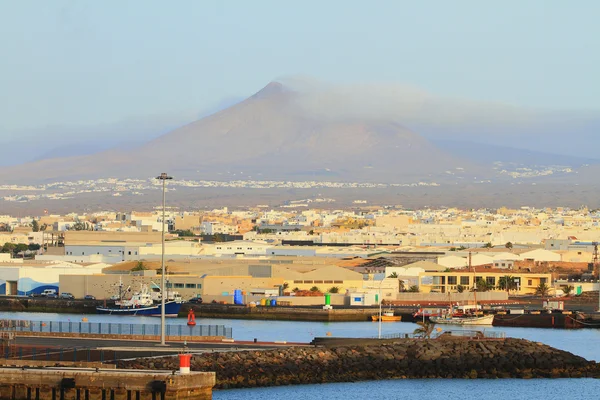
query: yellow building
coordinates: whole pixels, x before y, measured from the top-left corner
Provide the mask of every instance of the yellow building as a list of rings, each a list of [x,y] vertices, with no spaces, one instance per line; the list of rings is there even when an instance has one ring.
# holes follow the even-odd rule
[[[502,291],[498,286],[502,277],[509,276],[513,277],[517,285],[517,289],[511,292],[518,295],[530,294],[534,294],[538,286],[542,283],[551,286],[552,274],[526,273],[510,271],[478,271],[475,273],[464,270],[465,271],[442,272],[423,272],[419,274],[419,292],[426,293],[434,292],[439,293],[456,293],[461,285],[466,291],[474,286],[475,281],[484,280],[493,290]]]

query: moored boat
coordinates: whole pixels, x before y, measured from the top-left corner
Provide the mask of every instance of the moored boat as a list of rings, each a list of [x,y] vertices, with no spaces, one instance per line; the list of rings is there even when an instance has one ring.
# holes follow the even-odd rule
[[[391,311],[384,311],[381,316],[381,321],[384,322],[396,322],[401,321],[402,316],[396,316],[395,317],[394,312],[393,310]],[[380,316],[377,313],[376,315],[372,315],[371,317],[373,322],[379,321]]]
[[[162,304],[155,302],[152,295],[148,290],[146,286],[142,286],[140,292],[134,293],[131,299],[116,301],[113,307],[107,306],[100,306],[96,307],[96,312],[99,314],[144,316],[161,316],[162,310]],[[181,309],[182,303],[180,298],[176,300],[169,300],[165,301],[165,317],[176,317]]]
[[[430,317],[430,321],[436,324],[442,324],[465,325],[492,325],[494,320],[494,315],[490,314],[491,315],[474,315],[454,316],[442,317],[444,316],[436,317]]]

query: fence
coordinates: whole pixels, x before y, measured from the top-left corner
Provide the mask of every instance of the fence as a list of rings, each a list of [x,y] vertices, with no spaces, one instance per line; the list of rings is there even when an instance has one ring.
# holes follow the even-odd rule
[[[27,332],[54,333],[94,334],[103,335],[127,335],[150,336],[157,336],[161,334],[161,326],[158,324],[138,324],[91,322],[53,321],[4,320],[0,320],[0,331]],[[232,328],[221,325],[200,325],[192,326],[173,324],[165,325],[165,332],[166,336],[174,337],[193,336],[199,337],[206,336],[220,336],[228,338],[232,338]]]

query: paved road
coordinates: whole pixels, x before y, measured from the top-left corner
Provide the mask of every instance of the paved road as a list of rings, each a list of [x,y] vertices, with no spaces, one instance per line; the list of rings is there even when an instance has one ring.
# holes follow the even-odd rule
[[[17,336],[16,341],[16,345],[27,345],[43,347],[46,346],[50,347],[87,348],[119,348],[128,349],[137,348],[152,349],[152,351],[178,352],[184,347],[182,342],[167,342],[168,347],[161,347],[158,343],[147,341],[122,340],[110,339],[66,338],[47,337]],[[252,343],[220,343],[205,342],[201,343],[187,343],[188,349],[196,349],[200,350],[205,349],[264,349],[286,346],[284,345],[275,345],[271,343],[260,343],[256,344]]]

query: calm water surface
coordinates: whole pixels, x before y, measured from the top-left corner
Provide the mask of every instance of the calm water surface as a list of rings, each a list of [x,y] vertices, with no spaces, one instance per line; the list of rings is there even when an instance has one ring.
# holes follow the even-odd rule
[[[445,400],[474,398],[481,399],[591,399],[600,395],[600,380],[583,379],[527,380],[397,380],[370,382],[309,385],[254,389],[243,389],[215,391],[214,400],[263,399],[283,399],[288,400],[303,399],[389,399],[412,398],[431,400],[441,399]],[[308,342],[318,336],[325,336],[329,331],[333,337],[377,337],[378,324],[371,322],[313,322],[206,319],[196,320],[205,325],[224,325],[233,328],[233,337],[238,340],[251,340],[255,338],[262,341],[285,340],[289,342]],[[594,329],[565,330],[553,329],[490,327],[486,331],[506,332],[506,336],[537,341],[571,352],[591,360],[600,361],[600,330]],[[6,313],[0,313],[0,319],[22,319],[51,321],[81,321],[82,316],[71,314],[25,313]],[[85,315],[89,322],[157,324],[161,321],[157,318],[98,315]],[[382,324],[382,334],[403,333],[412,333],[417,324],[397,322]],[[166,320],[170,324],[185,324],[187,319],[176,318]],[[460,330],[462,327],[452,327],[452,330]]]

